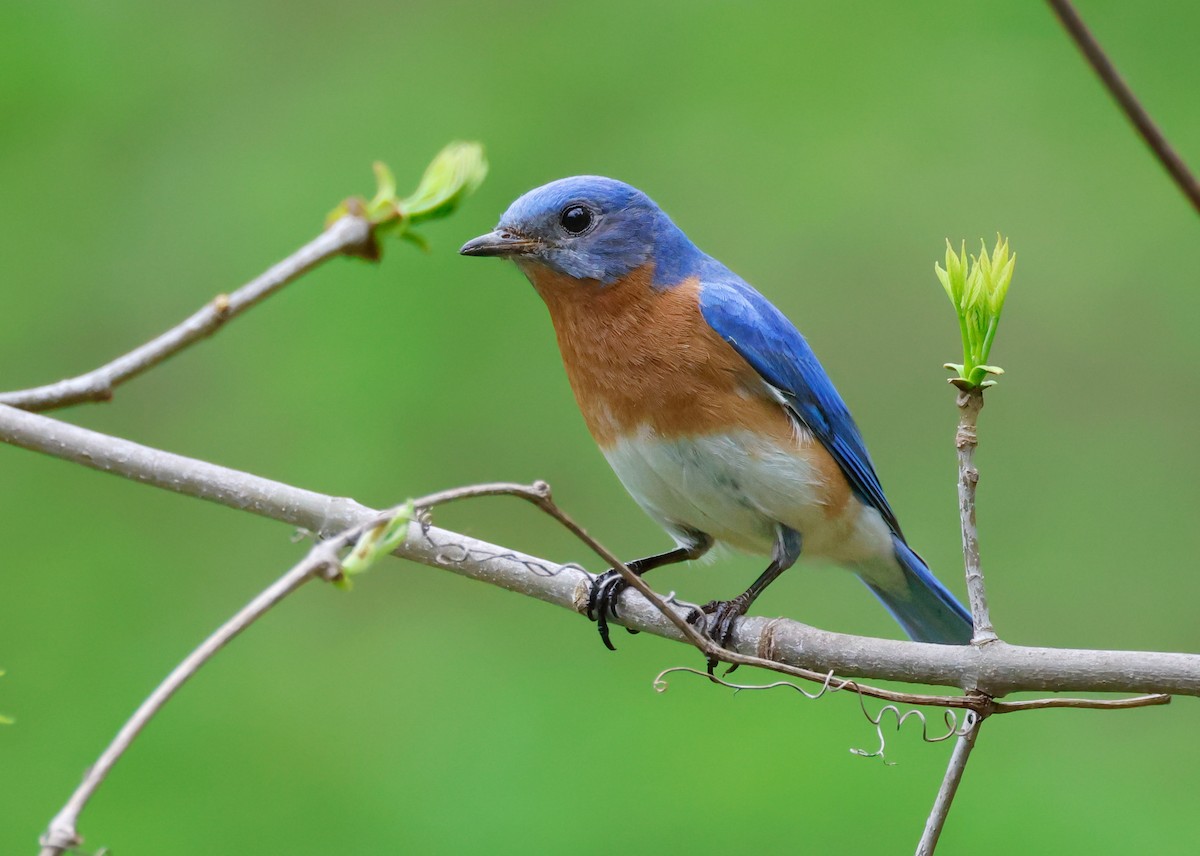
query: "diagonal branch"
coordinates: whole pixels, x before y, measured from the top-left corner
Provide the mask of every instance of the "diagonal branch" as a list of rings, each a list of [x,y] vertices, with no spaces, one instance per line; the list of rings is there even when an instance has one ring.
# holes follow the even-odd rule
[[[211,335],[231,320],[330,258],[343,254],[358,252],[371,241],[371,226],[364,218],[348,215],[334,222],[319,236],[230,295],[219,295],[176,326],[135,349],[88,373],[39,387],[0,394],[0,403],[32,411],[43,411],[85,402],[105,401],[111,399],[116,387],[150,369],[191,345]]]
[[[338,572],[338,550],[352,543],[358,529],[339,538],[322,542],[314,546],[307,556],[254,598],[182,660],[142,703],[86,773],[82,782],[51,821],[41,840],[41,856],[57,856],[80,845],[83,840],[77,833],[78,816],[114,766],[149,722],[180,688],[222,648],[286,597],[318,575],[330,578]]]
[[[1196,210],[1200,213],[1200,184],[1181,158],[1170,145],[1137,98],[1118,72],[1069,0],[1047,0],[1052,9],[1100,79],[1175,183],[1185,195]]]
[[[948,646],[863,637],[825,631],[783,618],[748,617],[736,623],[729,649],[742,663],[789,666],[785,673],[812,672],[824,680],[828,671],[845,678],[867,678],[977,690],[993,698],[1018,691],[1160,693],[1200,696],[1200,655],[1178,653],[1078,650],[1014,646],[998,641],[985,646]],[[0,405],[0,440],[120,476],[285,522],[326,537],[372,518],[378,513],[350,499],[326,495],[116,438],[46,417]],[[404,558],[492,584],[584,614],[592,576],[575,564],[564,565],[435,527],[414,524],[406,542],[394,552]],[[680,642],[686,638],[681,629],[644,598],[627,591],[621,607],[621,624]],[[964,698],[924,697],[929,703],[968,708],[977,706]],[[687,608],[668,604],[679,619],[686,618]]]
[[[932,856],[934,852],[967,763],[976,741],[983,719],[977,717],[964,734],[958,737],[941,787],[936,798],[930,815],[916,851],[916,856]]]

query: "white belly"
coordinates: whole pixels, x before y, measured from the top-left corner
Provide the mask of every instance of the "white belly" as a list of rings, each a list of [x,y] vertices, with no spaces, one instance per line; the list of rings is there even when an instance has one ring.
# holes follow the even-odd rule
[[[805,556],[821,556],[847,565],[892,555],[891,534],[879,513],[853,499],[834,515],[824,503],[830,494],[819,473],[798,450],[812,439],[800,436],[786,448],[750,432],[667,440],[643,429],[619,440],[604,453],[622,483],[643,509],[676,537],[686,528],[708,534],[717,541],[748,552],[770,555],[780,523],[800,533]]]

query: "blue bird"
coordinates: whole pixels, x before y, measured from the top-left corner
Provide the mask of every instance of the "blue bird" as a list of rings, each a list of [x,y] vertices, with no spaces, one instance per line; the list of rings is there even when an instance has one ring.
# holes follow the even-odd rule
[[[736,621],[771,582],[805,555],[832,561],[855,572],[913,640],[966,645],[972,636],[971,616],[907,544],[854,420],[805,338],[773,304],[717,260],[700,251],[652,200],[632,186],[605,177],[579,176],[555,181],[524,194],[509,207],[494,230],[463,245],[462,255],[510,258],[525,274],[548,307],[568,377],[588,427],[614,471],[636,502],[675,539],[676,549],[627,563],[635,573],[699,557],[717,543],[771,558],[765,572],[738,598],[705,604],[708,634],[725,645]],[[610,570],[594,583],[588,609],[609,649],[608,616],[615,616],[624,582]]]

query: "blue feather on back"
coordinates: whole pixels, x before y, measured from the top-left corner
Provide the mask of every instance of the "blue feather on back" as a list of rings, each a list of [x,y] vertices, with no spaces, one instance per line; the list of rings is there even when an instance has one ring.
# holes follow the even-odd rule
[[[859,431],[843,401],[806,340],[784,315],[762,295],[718,262],[710,259],[701,276],[700,308],[705,321],[751,364],[764,380],[779,391],[795,415],[831,453],[845,474],[856,496],[866,504],[878,510],[891,530],[902,537],[900,527],[887,500]]]

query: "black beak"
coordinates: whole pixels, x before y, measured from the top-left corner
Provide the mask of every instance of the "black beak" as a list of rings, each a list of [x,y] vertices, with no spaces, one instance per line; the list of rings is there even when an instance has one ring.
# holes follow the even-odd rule
[[[537,249],[540,245],[539,241],[527,238],[504,229],[498,229],[466,242],[459,250],[460,254],[467,256],[491,256],[504,257],[528,253]]]

